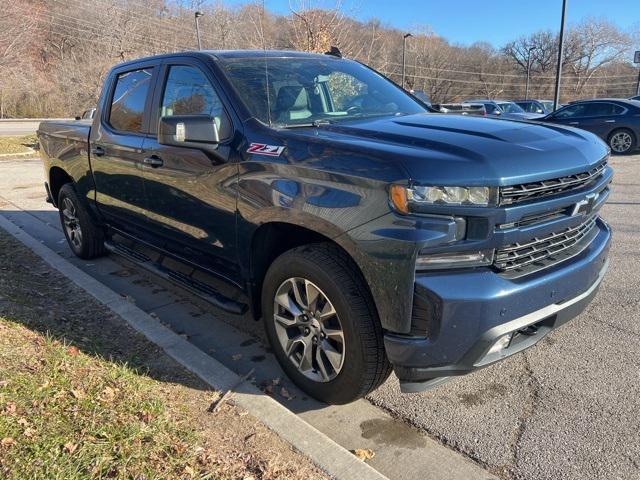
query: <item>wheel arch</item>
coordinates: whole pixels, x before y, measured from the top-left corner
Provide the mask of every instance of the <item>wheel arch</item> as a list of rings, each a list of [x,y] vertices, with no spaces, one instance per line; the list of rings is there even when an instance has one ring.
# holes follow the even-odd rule
[[[255,318],[259,319],[261,315],[261,295],[263,282],[268,268],[278,256],[291,249],[302,246],[315,243],[330,243],[344,252],[358,272],[371,295],[370,289],[363,272],[357,261],[356,246],[350,241],[347,235],[328,236],[318,231],[299,224],[279,220],[264,223],[257,228],[252,236],[249,249],[250,271],[251,284],[250,289],[251,305]]]
[[[49,171],[49,188],[51,195],[53,204],[56,208],[58,205],[58,199],[59,193],[63,185],[70,183],[74,183],[74,179],[63,169],[54,165]]]

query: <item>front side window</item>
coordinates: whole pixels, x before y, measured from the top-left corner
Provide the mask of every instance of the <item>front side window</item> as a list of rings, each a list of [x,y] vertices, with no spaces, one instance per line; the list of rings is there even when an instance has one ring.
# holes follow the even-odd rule
[[[578,118],[585,116],[586,105],[582,104],[576,105],[571,105],[564,108],[560,110],[556,113],[554,117],[558,119]]]
[[[427,109],[411,96],[380,75],[357,62],[330,58],[279,58],[268,57],[264,58],[244,58],[226,59],[221,62],[226,74],[252,115],[266,124],[282,127],[292,127],[311,124],[317,121],[339,122],[348,120],[378,116],[389,116],[426,113]]]
[[[170,66],[165,87],[161,107],[161,116],[189,115],[208,115],[213,117],[222,138],[226,138],[230,133],[230,122],[227,118],[222,104],[212,85],[203,73],[196,67],[180,65]]]
[[[109,124],[118,131],[138,133],[142,132],[145,105],[152,76],[152,67],[118,74],[111,103],[109,118]]]

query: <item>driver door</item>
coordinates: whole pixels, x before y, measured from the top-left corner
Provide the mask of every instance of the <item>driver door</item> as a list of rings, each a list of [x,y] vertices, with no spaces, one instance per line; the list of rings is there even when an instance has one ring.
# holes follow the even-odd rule
[[[143,144],[144,162],[142,167],[146,197],[148,221],[153,232],[166,250],[178,256],[225,275],[234,280],[238,273],[236,255],[235,221],[236,199],[233,186],[237,175],[237,164],[231,162],[233,126],[212,79],[212,75],[205,66],[192,59],[179,58],[175,62],[165,61],[162,67],[159,85],[152,110],[153,134],[146,137]],[[205,114],[214,116],[220,135],[220,143],[214,153],[209,153],[197,148],[162,145],[157,142],[157,124],[162,116]]]

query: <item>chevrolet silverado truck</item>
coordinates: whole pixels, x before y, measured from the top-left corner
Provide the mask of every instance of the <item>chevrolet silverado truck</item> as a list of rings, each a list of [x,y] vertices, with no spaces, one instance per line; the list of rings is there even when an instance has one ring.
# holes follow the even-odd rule
[[[425,106],[382,75],[360,63],[333,55],[280,51],[201,51],[154,56],[115,66],[108,75],[92,121],[42,122],[38,130],[49,201],[58,208],[65,236],[74,254],[86,260],[114,252],[185,287],[224,311],[262,319],[276,358],[292,380],[311,396],[329,403],[347,403],[376,389],[394,370],[403,392],[419,392],[490,365],[531,346],[584,310],[595,294],[606,272],[611,230],[597,214],[608,196],[612,174],[606,145],[593,134],[573,128],[537,123],[429,113]]]

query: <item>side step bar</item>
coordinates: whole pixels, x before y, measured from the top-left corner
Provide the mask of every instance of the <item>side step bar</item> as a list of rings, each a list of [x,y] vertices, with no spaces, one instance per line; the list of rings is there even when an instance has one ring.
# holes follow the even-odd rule
[[[152,273],[177,284],[206,301],[219,308],[230,313],[241,315],[247,311],[248,305],[238,302],[222,294],[211,286],[206,283],[196,279],[189,275],[163,266],[160,261],[154,261],[146,255],[122,244],[109,241],[105,241],[105,246],[110,252],[121,256]]]

